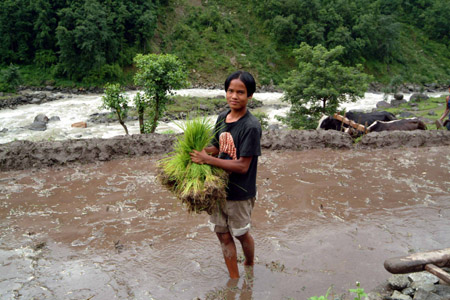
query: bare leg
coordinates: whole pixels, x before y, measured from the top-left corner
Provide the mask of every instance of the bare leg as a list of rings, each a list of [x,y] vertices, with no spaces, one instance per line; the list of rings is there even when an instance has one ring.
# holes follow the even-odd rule
[[[239,272],[237,262],[237,253],[235,244],[232,236],[229,232],[227,233],[216,233],[221,244],[223,254],[226,266],[227,266],[229,273],[230,278],[239,278]]]
[[[245,259],[244,265],[249,266],[253,266],[254,264],[254,249],[255,251],[254,240],[253,238],[248,231],[245,234],[238,237],[235,237],[240,241],[244,253]]]

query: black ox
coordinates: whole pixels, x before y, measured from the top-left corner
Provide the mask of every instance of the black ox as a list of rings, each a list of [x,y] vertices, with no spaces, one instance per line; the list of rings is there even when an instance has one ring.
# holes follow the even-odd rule
[[[415,130],[426,130],[426,126],[424,122],[416,118],[413,118],[409,119],[405,119],[389,121],[385,122],[381,121],[377,121],[368,127],[369,132],[393,131],[398,130],[408,131]]]
[[[395,116],[391,113],[384,111],[379,111],[366,113],[362,112],[352,111],[348,111],[350,112],[346,112],[344,116],[348,119],[363,125],[367,127],[371,125],[376,121],[388,121],[397,120]],[[333,130],[344,131],[349,126],[346,124],[344,124],[340,121],[329,116],[323,116],[319,121],[317,129],[329,130]]]

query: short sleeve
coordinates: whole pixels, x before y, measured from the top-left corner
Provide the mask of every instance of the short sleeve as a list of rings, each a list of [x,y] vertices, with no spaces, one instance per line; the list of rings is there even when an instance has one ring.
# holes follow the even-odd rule
[[[261,135],[261,129],[257,127],[251,126],[253,127],[246,128],[242,135],[240,151],[239,155],[242,156],[246,157],[251,156],[260,156],[261,154],[261,147],[260,143]]]

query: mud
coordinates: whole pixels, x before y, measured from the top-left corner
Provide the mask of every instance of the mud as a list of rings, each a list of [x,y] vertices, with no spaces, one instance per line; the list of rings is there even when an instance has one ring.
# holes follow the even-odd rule
[[[307,146],[311,140],[327,141],[328,135],[321,137],[316,133],[308,132],[303,134],[288,133],[304,151],[293,151],[278,143],[283,134],[265,139],[257,180],[259,195],[254,212],[252,233],[256,244],[256,264],[252,272],[240,265],[241,277],[240,281],[229,281],[217,239],[207,226],[207,214],[189,215],[179,202],[156,181],[155,162],[163,156],[163,149],[156,150],[150,155],[128,157],[114,153],[103,161],[76,163],[65,165],[53,161],[28,170],[4,170],[0,175],[0,299],[195,299],[306,299],[311,296],[324,295],[331,285],[335,294],[347,293],[358,280],[366,291],[373,289],[389,277],[382,265],[385,259],[410,253],[448,247],[450,243],[450,204],[448,172],[450,165],[450,148],[434,146],[391,148],[377,142],[378,135],[367,135],[375,149],[357,149],[342,136],[342,146],[327,147],[337,139],[322,143],[328,146]],[[151,142],[143,138],[134,142],[145,148]],[[155,141],[159,148],[169,147],[161,141]],[[420,144],[411,135],[409,139],[415,145]],[[84,154],[94,156],[93,150]],[[2,151],[2,165],[6,157]]]
[[[98,161],[109,161],[118,158],[159,154],[171,152],[176,136],[163,134],[147,134],[141,135],[120,136],[108,139],[85,139],[58,141],[43,141],[39,142],[17,141],[0,145],[0,171],[69,165],[75,163],[92,163]],[[366,149],[412,147],[450,146],[450,131],[445,130],[413,131],[400,131],[372,133],[363,136],[359,142],[355,143],[348,134],[331,130],[327,131],[319,130],[270,130],[263,133],[261,144],[263,149],[278,150],[300,150],[329,148],[334,149]]]

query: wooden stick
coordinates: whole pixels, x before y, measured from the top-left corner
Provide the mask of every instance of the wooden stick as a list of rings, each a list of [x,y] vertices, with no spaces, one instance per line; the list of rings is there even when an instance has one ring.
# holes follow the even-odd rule
[[[426,265],[425,266],[425,270],[441,279],[447,283],[449,283],[450,285],[450,274],[446,272],[440,268],[433,264],[428,264]]]
[[[338,120],[354,128],[359,131],[363,132],[364,133],[368,133],[368,132],[367,128],[363,125],[355,122],[353,120],[349,120],[349,119],[337,113],[335,113],[333,117]]]
[[[385,261],[384,265],[385,269],[391,273],[396,274],[401,274],[413,272],[417,272],[425,270],[425,266],[428,265],[433,264],[440,267],[450,267],[450,248],[446,248],[444,249],[426,252],[416,253],[403,257],[392,258]]]

